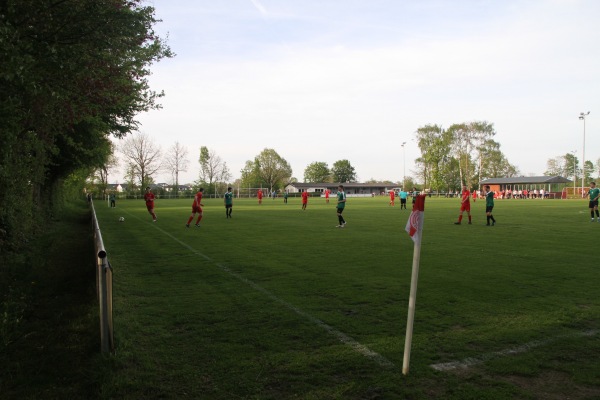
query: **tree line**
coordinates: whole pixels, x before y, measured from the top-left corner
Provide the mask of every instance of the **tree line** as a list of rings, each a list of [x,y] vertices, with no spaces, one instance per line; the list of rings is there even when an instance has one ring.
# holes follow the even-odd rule
[[[416,141],[421,153],[420,157],[415,160],[417,177],[425,188],[435,191],[442,191],[457,190],[464,184],[471,188],[476,188],[485,179],[497,177],[511,177],[519,174],[518,168],[509,162],[500,149],[500,144],[493,139],[496,134],[493,124],[486,121],[476,121],[454,124],[445,129],[435,124],[426,125],[417,129],[416,134]]]
[[[561,156],[558,156],[547,160],[545,175],[554,176],[562,176],[573,180],[577,184],[581,185],[582,177],[584,182],[584,186],[588,186],[591,181],[600,179],[600,159],[596,160],[595,164],[589,160],[585,160],[585,177],[582,166],[580,168],[580,161],[576,155],[576,151],[573,151]]]
[[[96,169],[89,183],[104,195],[107,191],[109,175],[120,166],[118,152],[121,156],[125,174],[123,178],[130,191],[142,192],[144,188],[155,183],[157,173],[170,174],[173,194],[177,195],[180,187],[179,175],[187,170],[189,163],[187,149],[177,142],[164,154],[149,135],[138,132],[126,138],[117,148],[111,147],[111,152],[105,164]],[[200,170],[198,179],[193,182],[193,189],[203,187],[207,194],[223,193],[227,186],[262,188],[272,190],[283,190],[287,184],[298,181],[292,175],[292,169],[289,163],[273,149],[266,148],[251,160],[246,161],[244,168],[240,171],[241,177],[232,182],[232,176],[226,162],[218,155],[216,151],[205,146],[200,146],[198,161]],[[338,160],[329,168],[326,162],[315,162],[306,167],[304,174],[304,182],[356,182],[356,171],[348,160]]]
[[[81,190],[84,181],[92,171],[107,164],[112,154],[110,137],[123,138],[138,129],[136,114],[159,107],[158,100],[163,93],[151,90],[147,79],[150,65],[174,54],[153,29],[157,21],[152,7],[145,6],[143,0],[8,0],[0,2],[0,138],[0,251],[15,250],[26,241],[40,224],[40,214],[48,221],[70,191]]]
[[[496,133],[492,124],[485,121],[476,121],[467,123],[455,124],[446,129],[436,125],[426,125],[417,129],[415,136],[422,155],[416,159],[416,177],[421,183],[417,185],[413,177],[404,177],[402,182],[384,181],[390,184],[396,184],[407,187],[419,186],[425,189],[444,192],[457,190],[464,184],[471,188],[478,187],[481,181],[488,178],[517,176],[519,169],[510,163],[500,149],[500,144],[493,139]],[[209,193],[222,193],[227,186],[264,188],[270,191],[284,189],[287,184],[297,182],[297,178],[293,177],[291,165],[273,149],[266,148],[251,160],[246,161],[244,168],[240,172],[241,177],[231,183],[231,174],[227,165],[215,151],[203,146],[198,161],[200,165],[200,177],[194,183],[195,188],[202,186]],[[137,187],[140,191],[149,184],[154,183],[153,175],[160,171],[172,174],[175,195],[179,186],[178,174],[187,168],[187,151],[177,143],[170,150],[166,157],[160,162],[160,151],[145,134],[139,134],[126,139],[120,149],[127,166],[125,179],[130,187]],[[311,162],[304,170],[304,182],[357,182],[357,172],[348,159],[335,161],[331,167],[324,161]],[[98,175],[102,180],[107,174],[101,170]],[[366,183],[379,182],[372,179]]]

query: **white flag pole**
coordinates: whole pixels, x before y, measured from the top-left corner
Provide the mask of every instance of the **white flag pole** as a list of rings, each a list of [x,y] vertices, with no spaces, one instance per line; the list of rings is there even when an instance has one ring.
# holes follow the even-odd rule
[[[410,355],[412,342],[413,328],[415,310],[417,287],[419,270],[421,246],[420,243],[415,243],[413,253],[413,259],[411,283],[409,299],[407,322],[404,353],[402,372],[405,376],[409,373]]]
[[[424,209],[425,195],[422,194],[417,197],[410,217],[407,223],[406,229],[413,240],[414,244],[411,282],[407,320],[404,355],[402,373],[406,376],[409,371],[410,355],[412,342],[414,318],[416,303],[416,298],[420,259],[422,233],[424,221]]]

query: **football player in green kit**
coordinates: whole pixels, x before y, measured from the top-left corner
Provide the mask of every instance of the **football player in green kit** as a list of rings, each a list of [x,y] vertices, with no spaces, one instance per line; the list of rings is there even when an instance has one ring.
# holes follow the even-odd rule
[[[591,222],[594,222],[594,214],[595,212],[597,222],[600,222],[600,217],[598,207],[599,200],[600,194],[600,189],[596,187],[596,183],[591,181],[590,188],[588,192],[589,198],[589,206],[591,217]]]
[[[231,215],[232,211],[233,199],[232,187],[228,187],[227,191],[224,196],[224,202],[226,213],[226,218],[232,218]]]
[[[345,194],[343,185],[339,185],[338,187],[337,198],[337,214],[339,223],[336,227],[340,228],[344,228],[346,223],[346,222],[342,215],[343,211],[345,207],[346,199],[346,194]]]
[[[490,190],[490,186],[486,184],[485,188],[486,206],[486,210],[487,226],[490,226],[490,222],[491,220],[491,225],[494,226],[496,221],[493,216],[492,212],[494,205],[494,192]]]

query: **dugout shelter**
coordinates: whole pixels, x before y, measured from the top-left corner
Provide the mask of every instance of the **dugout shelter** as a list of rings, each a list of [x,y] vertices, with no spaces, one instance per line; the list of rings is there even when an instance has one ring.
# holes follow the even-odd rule
[[[546,198],[561,198],[562,188],[567,184],[572,183],[572,181],[561,176],[533,176],[531,177],[519,177],[497,178],[491,178],[484,180],[480,183],[480,190],[483,190],[484,186],[489,185],[491,190],[498,192],[507,191],[509,190],[513,192],[526,190],[530,192],[535,190],[539,191],[543,189]]]

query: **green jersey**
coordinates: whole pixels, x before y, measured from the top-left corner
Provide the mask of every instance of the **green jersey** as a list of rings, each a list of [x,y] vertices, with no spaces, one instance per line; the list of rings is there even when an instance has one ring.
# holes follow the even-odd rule
[[[598,188],[593,188],[588,191],[589,196],[589,200],[591,201],[598,200],[597,198],[600,194],[600,189]]]
[[[494,205],[494,193],[495,192],[491,191],[486,194],[486,206],[490,206],[493,207]]]
[[[224,196],[225,201],[225,205],[232,205],[233,199],[233,193],[231,192],[226,192]]]
[[[341,191],[338,191],[337,194],[337,198],[338,202],[337,204],[337,208],[343,209],[345,206],[346,196],[345,192]]]

